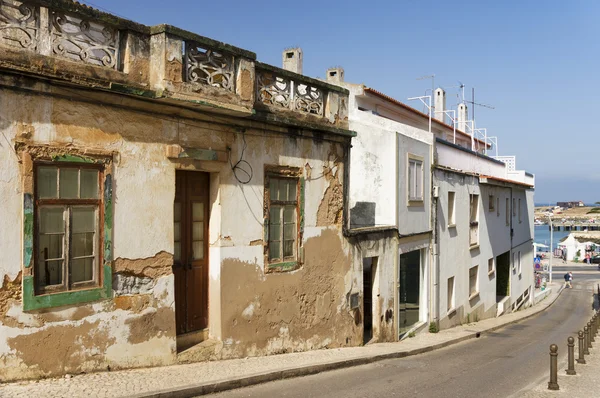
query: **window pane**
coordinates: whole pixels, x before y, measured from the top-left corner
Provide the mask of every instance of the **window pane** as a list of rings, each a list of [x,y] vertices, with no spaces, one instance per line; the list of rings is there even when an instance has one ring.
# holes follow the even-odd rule
[[[174,260],[176,261],[180,261],[181,257],[181,246],[180,242],[175,242],[174,245]]]
[[[272,200],[277,200],[278,198],[278,192],[279,182],[277,179],[273,178],[271,178],[269,182],[270,198]]]
[[[202,222],[193,222],[193,231],[192,240],[203,240],[204,236],[204,223]]]
[[[39,255],[38,257],[40,264],[49,259],[63,258],[64,234],[53,234],[49,235],[41,234],[38,240],[38,249]]]
[[[269,244],[269,259],[279,259],[281,258],[280,247],[280,241],[271,241]]]
[[[281,240],[281,225],[279,224],[275,224],[271,223],[270,226],[269,235],[270,241]]]
[[[294,249],[293,251],[294,242],[293,240],[289,241],[285,240],[287,241],[284,241],[284,257],[293,257],[294,255]]]
[[[40,209],[40,233],[64,233],[64,208],[60,207],[44,207]]]
[[[412,198],[414,197],[414,164],[413,162],[409,162],[408,176],[409,190],[409,197]]]
[[[63,283],[63,260],[59,260],[57,261],[50,261],[42,263],[43,269],[39,270],[40,276],[40,286],[58,285]]]
[[[282,201],[287,201],[288,199],[288,192],[289,180],[287,179],[281,179],[279,183],[279,200]]]
[[[280,224],[281,222],[281,214],[280,214],[282,206],[274,205],[272,205],[270,209],[270,223],[273,224]]]
[[[174,220],[175,222],[179,222],[181,219],[181,204],[177,202],[175,202],[174,205]]]
[[[286,206],[284,210],[284,222],[287,223],[291,223],[296,221],[295,219],[295,215],[296,211],[295,206]]]
[[[293,179],[295,180],[289,180],[288,187],[288,192],[289,192],[288,196],[288,200],[291,201],[296,201],[297,197],[296,198],[297,192],[296,194],[297,188],[297,180]]]
[[[57,198],[57,168],[53,167],[39,167],[37,170],[37,190],[39,198]]]
[[[93,280],[94,276],[93,277],[94,258],[85,258],[83,259],[71,260],[71,266],[70,279],[71,283],[75,283],[89,281]]]
[[[71,241],[70,252],[71,250],[71,258],[81,257],[86,256],[90,256],[94,254],[94,232],[88,232],[86,233],[76,233],[72,234]]]
[[[60,182],[59,187],[60,193],[59,198],[77,198],[79,190],[78,179],[79,169],[74,169],[67,168],[63,169],[60,169]]]
[[[203,221],[204,219],[204,203],[198,202],[196,202],[192,204],[192,211],[193,221]]]
[[[174,241],[180,241],[180,232],[181,226],[179,222],[174,222]]]
[[[193,259],[196,260],[200,260],[204,258],[204,241],[194,241],[192,244],[193,255]]]
[[[81,188],[80,198],[89,199],[98,199],[98,170],[86,169],[81,169],[80,174],[81,172],[80,180]]]
[[[71,209],[72,213],[72,222],[71,229],[73,233],[90,232],[95,232],[96,220],[96,216],[95,207],[75,207]]]
[[[284,229],[284,239],[287,240],[295,240],[296,234],[296,224],[294,223],[292,224],[285,224]]]

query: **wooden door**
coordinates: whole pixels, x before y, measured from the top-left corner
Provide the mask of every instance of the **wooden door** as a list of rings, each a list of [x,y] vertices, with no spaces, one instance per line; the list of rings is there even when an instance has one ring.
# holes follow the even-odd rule
[[[201,330],[208,326],[208,210],[209,204],[208,200],[209,178],[208,174],[199,172],[176,171],[176,187],[174,207],[174,258],[175,298],[177,333],[181,334]]]

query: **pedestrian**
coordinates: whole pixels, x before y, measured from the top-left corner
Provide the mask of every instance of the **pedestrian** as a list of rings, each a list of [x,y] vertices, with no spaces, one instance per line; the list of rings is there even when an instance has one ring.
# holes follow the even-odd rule
[[[572,284],[573,278],[572,272],[569,272],[569,288],[572,288]]]
[[[572,277],[571,273],[566,273],[564,276],[565,284],[565,288],[569,288],[573,287],[571,285]]]

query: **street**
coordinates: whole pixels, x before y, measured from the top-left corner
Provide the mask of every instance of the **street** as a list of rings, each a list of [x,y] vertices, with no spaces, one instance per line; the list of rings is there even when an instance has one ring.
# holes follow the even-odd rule
[[[573,289],[566,289],[550,309],[519,323],[509,325],[494,332],[485,334],[479,338],[425,354],[405,358],[383,361],[357,367],[322,373],[317,375],[274,382],[213,395],[216,398],[253,397],[361,397],[377,396],[412,397],[416,396],[433,397],[499,397],[518,396],[520,391],[526,390],[542,382],[548,377],[549,345],[555,342],[559,347],[559,363],[565,360],[567,336],[576,336],[578,330],[582,329],[592,311],[592,296],[600,275],[596,265],[554,266],[553,278],[557,281],[561,281],[565,272],[573,271],[574,280]]]

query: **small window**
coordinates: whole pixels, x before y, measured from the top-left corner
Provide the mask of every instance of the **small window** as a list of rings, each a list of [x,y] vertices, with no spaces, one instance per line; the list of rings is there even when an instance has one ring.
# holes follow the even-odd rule
[[[514,197],[512,200],[512,210],[513,216],[514,218],[517,214],[516,211],[517,213],[516,204],[516,200]]]
[[[506,217],[506,226],[509,226],[510,224],[510,204],[509,198],[506,198],[506,213],[505,211]]]
[[[475,266],[469,269],[469,297],[471,298],[478,294],[479,290],[478,281],[478,266]]]
[[[513,272],[516,272],[517,262],[517,252],[513,252],[513,264],[512,268]]]
[[[100,181],[101,171],[99,167],[66,164],[59,166],[40,164],[36,166],[36,204],[35,217],[36,221],[35,250],[35,278],[37,294],[67,291],[99,285],[101,272],[101,238],[100,227],[103,223],[101,208]]]
[[[408,164],[408,171],[407,175],[408,183],[408,201],[423,201],[423,160],[415,156],[409,155]]]
[[[455,308],[455,303],[454,282],[454,277],[450,277],[449,279],[448,277],[447,292],[447,311],[449,312]]]
[[[479,228],[478,227],[478,209],[479,195],[471,194],[470,197],[470,222],[469,239],[469,243],[471,247],[475,247],[479,244],[478,237]]]
[[[267,226],[266,259],[270,269],[287,270],[297,269],[298,264],[298,252],[300,228],[299,219],[300,178],[287,174],[280,174],[272,172],[267,172],[265,178],[265,200],[267,204],[265,211],[265,225]]]
[[[498,196],[496,199],[496,207],[497,217],[501,216],[500,215],[500,199]]]
[[[494,212],[495,210],[495,199],[494,195],[489,195],[488,201],[489,203],[489,212]]]
[[[518,269],[518,274],[520,275],[522,273],[521,262],[521,253],[519,250],[518,255],[518,261],[517,265]]]
[[[493,257],[488,260],[488,274],[490,274],[494,273],[495,269],[494,259]]]
[[[448,226],[452,227],[456,225],[455,214],[455,192],[448,192]]]
[[[521,203],[521,199],[518,199],[518,217],[519,223],[522,223],[522,212]]]

